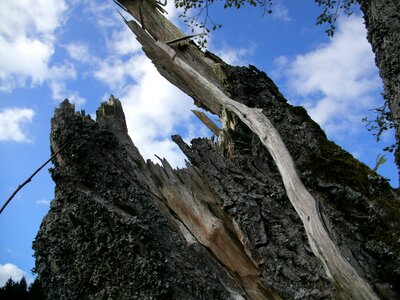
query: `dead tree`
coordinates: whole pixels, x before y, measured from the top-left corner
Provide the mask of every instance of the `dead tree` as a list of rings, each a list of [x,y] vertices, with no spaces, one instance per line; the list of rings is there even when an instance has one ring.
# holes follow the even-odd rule
[[[380,71],[380,75],[383,79],[385,95],[385,99],[395,131],[396,145],[395,160],[400,172],[400,151],[399,147],[400,143],[400,58],[400,5],[398,1],[394,0],[387,0],[383,1],[379,0],[358,0],[364,15],[365,24],[368,32],[368,39],[375,54],[375,61]]]
[[[380,298],[395,299],[399,289],[400,268],[399,255],[399,196],[384,179],[327,139],[319,126],[310,119],[304,109],[290,106],[269,78],[254,67],[244,68],[229,66],[211,53],[201,51],[147,1],[120,1],[121,5],[145,26],[133,21],[125,21],[142,45],[144,51],[164,77],[194,99],[196,104],[221,118],[222,128],[218,129],[202,115],[201,120],[219,136],[217,145],[206,139],[195,139],[190,147],[178,136],[172,137],[191,162],[183,170],[173,170],[165,160],[161,160],[163,167],[144,161],[128,136],[121,104],[113,97],[99,108],[96,122],[75,112],[73,106],[65,101],[56,112],[52,124],[51,142],[54,153],[65,141],[72,140],[72,144],[57,157],[52,175],[57,185],[56,196],[34,243],[37,272],[50,298],[79,298],[228,299],[298,299],[305,298],[376,299]]]
[[[248,107],[230,98],[215,70],[219,67],[217,63],[207,60],[206,56],[192,44],[183,52],[176,47],[166,44],[166,39],[177,39],[183,35],[177,28],[162,15],[144,2],[143,6],[148,7],[144,12],[149,34],[134,21],[126,22],[142,45],[144,51],[164,77],[174,84],[179,80],[181,89],[213,113],[221,116],[223,109],[235,115],[255,133],[271,154],[280,172],[289,199],[302,220],[309,242],[314,254],[321,260],[328,276],[338,287],[344,298],[353,299],[378,299],[366,280],[362,278],[343,256],[337,246],[330,237],[323,224],[321,216],[318,212],[317,203],[313,197],[304,186],[299,176],[295,165],[279,134],[268,118],[261,110]],[[137,17],[135,1],[120,1],[131,12],[133,17]]]

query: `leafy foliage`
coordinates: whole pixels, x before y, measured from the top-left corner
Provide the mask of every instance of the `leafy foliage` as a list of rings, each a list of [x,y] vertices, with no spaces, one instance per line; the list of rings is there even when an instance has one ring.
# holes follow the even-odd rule
[[[329,28],[325,29],[328,36],[333,36],[336,28],[335,24],[342,11],[345,15],[349,16],[353,14],[353,9],[352,11],[353,6],[356,2],[356,0],[314,0],[322,9],[322,13],[318,16],[317,21],[317,25],[327,24]]]
[[[386,156],[384,155],[379,154],[376,159],[376,164],[374,168],[372,169],[375,171],[377,171],[380,166],[387,162]]]
[[[183,9],[183,13],[180,15],[184,20],[185,24],[192,28],[192,32],[196,29],[201,29],[204,33],[221,28],[222,24],[216,23],[214,21],[210,16],[209,7],[219,0],[175,0],[175,7]],[[322,8],[322,13],[317,18],[316,22],[318,25],[327,24],[326,32],[329,36],[333,36],[336,28],[335,23],[342,12],[349,17],[353,13],[352,9],[357,0],[314,0],[316,4]],[[265,13],[272,14],[274,1],[272,0],[221,0],[226,2],[222,5],[226,8],[234,8],[239,9],[246,5],[246,4],[255,7],[260,7],[263,11],[263,16]],[[193,12],[193,15],[189,14]]]
[[[197,41],[201,49],[206,47],[207,40],[207,35],[211,30],[215,30],[222,27],[222,24],[217,23],[211,18],[209,9],[211,5],[219,0],[174,0],[176,8],[182,8],[184,12],[180,15],[183,19],[185,24],[192,28],[192,32],[199,29],[203,31],[204,35],[199,36]],[[357,1],[355,0],[313,0],[322,10],[321,14],[317,17],[316,24],[328,26],[325,31],[328,36],[333,36],[336,28],[336,22],[341,14],[348,16],[353,15],[353,8]],[[374,109],[376,116],[374,120],[370,120],[366,118],[362,119],[369,131],[373,132],[379,142],[382,133],[387,130],[395,128],[389,112],[387,99],[385,103],[382,107]],[[239,9],[247,4],[254,7],[260,7],[264,12],[269,14],[273,13],[274,0],[220,0],[224,2],[224,8],[234,8]],[[384,148],[384,151],[394,152],[395,144]],[[193,12],[193,15],[189,14]]]
[[[9,278],[5,285],[0,288],[0,299],[9,300],[40,300],[45,299],[44,293],[42,287],[40,283],[37,279],[28,287],[27,283],[24,277],[18,282],[14,282],[12,278]]]
[[[218,29],[222,27],[222,24],[214,22],[210,14],[209,8],[213,4],[218,0],[175,0],[175,7],[183,9],[183,13],[179,16],[183,18],[184,22],[187,26],[192,28],[192,32],[199,30],[203,33],[208,33],[212,30]],[[239,9],[247,4],[254,7],[259,7],[263,9],[264,14],[267,12],[272,14],[272,9],[273,0],[225,0],[224,8],[234,8]],[[206,47],[207,39],[206,35],[200,35],[198,42],[200,47],[202,48]]]
[[[366,123],[366,128],[367,126],[368,131],[373,132],[373,135],[376,136],[377,141],[379,141],[384,131],[389,130],[394,128],[394,123],[391,117],[390,112],[388,108],[388,101],[385,99],[383,106],[373,109],[373,111],[375,114],[375,119],[370,120],[366,117],[361,120]],[[393,145],[388,146],[383,149],[384,151],[393,152],[397,145],[393,144]]]

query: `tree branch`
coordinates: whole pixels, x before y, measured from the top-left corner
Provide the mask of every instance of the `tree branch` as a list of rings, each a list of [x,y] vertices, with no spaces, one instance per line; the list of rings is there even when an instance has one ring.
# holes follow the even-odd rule
[[[266,115],[259,109],[251,108],[232,99],[221,83],[224,81],[225,75],[217,62],[209,62],[203,53],[191,45],[183,52],[166,44],[164,37],[176,32],[175,39],[183,34],[175,31],[176,27],[155,10],[146,10],[149,14],[144,18],[154,19],[153,25],[163,24],[163,27],[152,28],[148,29],[156,33],[161,38],[156,40],[141,28],[138,23],[131,21],[127,24],[142,45],[145,53],[153,62],[161,74],[172,83],[182,89],[185,93],[194,98],[197,105],[207,108],[215,114],[221,115],[223,108],[233,113],[257,135],[270,153],[278,168],[289,199],[302,221],[310,245],[315,256],[321,261],[328,277],[337,288],[341,299],[379,299],[366,279],[361,277],[350,263],[343,257],[337,244],[331,239],[317,210],[317,202],[307,190],[301,180],[293,160],[280,135]],[[210,63],[213,72],[209,72]],[[122,2],[131,3],[126,0]]]
[[[8,199],[5,203],[0,210],[0,215],[15,196],[26,184],[30,182],[35,175],[44,167],[58,154],[69,145],[72,141],[72,139],[68,141],[45,162],[25,181],[21,184],[18,187]]]

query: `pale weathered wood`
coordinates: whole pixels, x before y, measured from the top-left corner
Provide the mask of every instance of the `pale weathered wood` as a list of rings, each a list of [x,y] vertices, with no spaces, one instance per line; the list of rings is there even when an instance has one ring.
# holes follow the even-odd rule
[[[234,272],[238,273],[241,277],[252,276],[258,276],[259,272],[257,268],[245,252],[242,245],[233,235],[229,234],[223,222],[212,213],[205,204],[213,201],[206,198],[213,198],[212,192],[206,189],[196,193],[191,189],[197,189],[193,179],[193,170],[189,170],[192,174],[186,178],[177,178],[172,168],[164,158],[162,161],[163,168],[157,168],[157,166],[150,166],[155,170],[154,174],[159,174],[164,178],[156,182],[164,182],[164,185],[153,186],[152,190],[167,202],[168,206],[180,217],[180,219],[198,241],[212,251],[224,265]]]
[[[158,12],[156,13],[156,0],[119,0],[120,5],[126,9],[135,19],[139,21],[143,21],[145,28],[155,39],[164,41],[164,42],[185,36],[175,25],[170,22],[165,18],[160,18],[157,16],[162,15]],[[140,7],[141,15],[140,17],[139,6]]]
[[[145,33],[148,33],[156,40],[167,42],[185,37],[185,35],[174,25],[170,22],[157,10],[150,4],[152,0],[122,0],[119,1],[136,20],[140,21],[139,11],[139,7],[141,7],[142,15],[146,30]],[[185,46],[184,51],[180,51],[180,55],[196,70],[205,77],[209,79],[212,83],[222,89],[224,88],[222,83],[224,74],[220,69],[220,63],[207,56],[201,51],[191,42],[185,41]],[[214,113],[219,114],[222,108],[216,103],[205,103],[203,99],[197,99],[196,94],[187,89],[185,84],[178,78],[174,78],[173,74],[167,75],[171,70],[161,68],[157,70],[163,75],[168,76],[170,81],[176,86],[193,98],[198,106],[200,106]],[[172,44],[171,48],[178,50],[179,43]],[[127,26],[131,26],[131,22],[127,22]]]
[[[198,34],[188,35],[183,37],[177,38],[173,40],[171,40],[165,43],[168,45],[172,45],[172,44],[184,41],[187,41],[191,39],[197,37],[206,35],[204,33],[200,33]]]
[[[204,113],[200,111],[196,110],[191,110],[199,119],[205,126],[211,130],[211,132],[218,137],[221,129]]]
[[[141,26],[133,21],[127,23],[143,47],[144,52],[153,62],[163,76],[199,102],[201,106],[206,107],[212,112],[220,115],[222,108],[233,113],[257,135],[271,154],[280,172],[289,199],[302,220],[310,245],[315,256],[319,258],[322,263],[329,278],[337,288],[342,299],[378,299],[368,282],[360,276],[357,272],[342,255],[337,245],[333,242],[325,228],[317,209],[317,205],[315,200],[302,183],[292,158],[278,132],[267,117],[258,109],[250,108],[231,99],[221,86],[213,83],[215,76],[207,77],[207,73],[201,73],[195,68],[188,57],[178,49],[174,49],[161,40],[156,40],[144,31]],[[162,36],[162,28],[157,28],[157,34]],[[164,20],[159,24],[165,24]],[[166,29],[166,35],[170,32]],[[197,60],[197,64],[202,63]],[[197,58],[202,56],[198,54]],[[172,38],[168,36],[168,40]]]
[[[238,226],[234,226],[233,221],[226,218],[221,218],[223,212],[218,206],[214,194],[197,172],[193,166],[189,165],[186,169],[174,170],[165,159],[160,159],[163,167],[149,162],[147,166],[150,171],[147,175],[151,174],[148,181],[150,190],[161,202],[161,206],[165,205],[175,213],[171,216],[182,235],[189,244],[199,243],[207,247],[234,276],[237,283],[246,293],[246,299],[257,300],[261,299],[282,300],[278,293],[270,289],[261,282],[257,265],[246,252],[245,248],[239,239],[243,234]],[[241,295],[233,294],[231,299],[244,299]],[[214,207],[211,211],[209,207]]]

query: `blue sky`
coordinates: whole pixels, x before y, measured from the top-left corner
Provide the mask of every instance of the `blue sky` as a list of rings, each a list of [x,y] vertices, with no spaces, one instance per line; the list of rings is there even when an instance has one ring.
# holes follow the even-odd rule
[[[27,177],[50,156],[49,141],[50,122],[54,109],[64,98],[68,98],[81,110],[93,115],[97,107],[112,94],[122,100],[131,137],[145,158],[165,157],[175,166],[182,166],[184,157],[170,139],[170,134],[179,133],[188,141],[197,136],[211,135],[191,114],[192,100],[163,79],[141,51],[140,46],[117,14],[117,7],[112,1],[76,0],[2,0],[0,4],[0,198],[1,205]],[[335,37],[327,38],[323,27],[314,25],[320,11],[313,1],[278,1],[273,14],[262,17],[262,11],[252,8],[224,10],[218,5],[211,11],[212,18],[224,26],[210,35],[208,48],[233,65],[253,64],[268,74],[292,104],[304,106],[312,117],[320,124],[330,138],[368,165],[374,167],[378,155],[383,154],[382,149],[393,142],[393,133],[386,133],[381,144],[366,130],[361,120],[365,116],[373,117],[369,110],[382,104],[382,85],[370,46],[366,40],[366,31],[359,13],[339,20]],[[0,216],[0,287],[11,275],[17,280],[24,275],[31,280],[35,277],[30,272],[34,265],[31,244],[54,196],[54,184],[45,168],[21,191]],[[379,168],[379,173],[390,179],[393,186],[399,186],[392,155],[387,155],[387,163]],[[175,22],[182,23],[170,2],[168,16]]]

